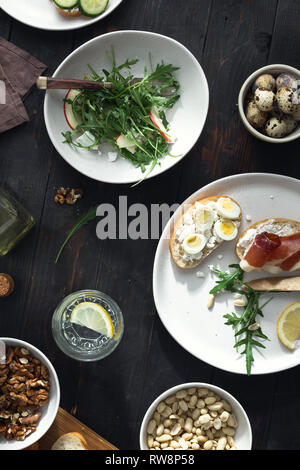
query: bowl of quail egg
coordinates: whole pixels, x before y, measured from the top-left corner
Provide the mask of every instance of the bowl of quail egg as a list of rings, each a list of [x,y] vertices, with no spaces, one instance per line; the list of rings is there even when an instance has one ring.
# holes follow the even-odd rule
[[[240,116],[247,130],[258,139],[272,143],[283,143],[292,141],[300,137],[300,71],[293,67],[281,64],[276,64],[263,67],[250,75],[244,83],[239,94],[238,104]]]

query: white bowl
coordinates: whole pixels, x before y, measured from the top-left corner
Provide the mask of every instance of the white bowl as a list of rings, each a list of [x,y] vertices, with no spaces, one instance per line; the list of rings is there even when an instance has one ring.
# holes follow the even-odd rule
[[[234,397],[224,390],[216,386],[209,384],[198,382],[193,382],[189,383],[186,383],[175,386],[167,390],[158,397],[149,407],[143,419],[140,430],[140,450],[148,450],[147,439],[147,428],[149,420],[151,419],[158,404],[163,400],[180,390],[194,387],[201,388],[206,388],[212,391],[228,402],[231,406],[233,414],[237,417],[238,424],[234,438],[238,450],[251,450],[252,444],[252,432],[249,420],[245,411],[241,405]]]
[[[161,166],[157,165],[148,177],[152,177],[161,173],[178,163],[191,149],[197,141],[202,131],[207,115],[209,99],[209,92],[206,77],[200,65],[196,59],[182,44],[168,37],[150,32],[136,31],[118,31],[97,37],[82,45],[67,57],[54,73],[54,77],[75,78],[82,78],[87,71],[89,63],[96,71],[101,72],[103,68],[111,68],[106,52],[114,48],[117,64],[123,63],[127,59],[138,58],[139,62],[131,68],[134,76],[141,77],[144,73],[144,66],[149,64],[149,53],[151,53],[153,66],[163,61],[181,68],[175,73],[181,85],[181,98],[167,114],[172,125],[172,133],[177,137],[177,141],[170,146],[170,153],[179,157],[167,156],[161,160]],[[59,90],[47,90],[44,107],[45,122],[50,139],[58,152],[70,165],[83,174],[96,180],[111,183],[133,183],[138,181],[143,177],[143,173],[130,162],[120,156],[115,162],[110,162],[104,152],[100,156],[94,151],[84,152],[74,149],[68,144],[63,143],[62,131],[70,130],[66,122],[63,111],[63,100],[67,91]]]
[[[285,137],[281,138],[273,138],[263,134],[258,130],[253,127],[248,121],[245,114],[244,109],[244,104],[246,96],[258,76],[268,73],[274,76],[278,76],[281,73],[285,72],[294,74],[300,81],[300,71],[290,66],[282,64],[273,64],[261,68],[256,71],[249,76],[244,83],[239,93],[238,101],[238,105],[240,116],[244,125],[249,132],[254,136],[259,139],[271,143],[283,143],[290,142],[300,137],[300,121],[298,124],[297,128],[290,134]]]
[[[0,435],[0,450],[22,450],[36,443],[48,430],[51,426],[57,414],[60,400],[60,388],[58,379],[54,367],[46,356],[38,349],[32,345],[24,341],[17,339],[5,337],[0,337],[0,341],[4,341],[7,346],[20,347],[28,349],[32,356],[41,361],[41,363],[47,367],[49,372],[50,389],[49,402],[41,408],[41,416],[37,424],[36,431],[31,434],[23,441],[18,441],[14,440],[8,441]]]

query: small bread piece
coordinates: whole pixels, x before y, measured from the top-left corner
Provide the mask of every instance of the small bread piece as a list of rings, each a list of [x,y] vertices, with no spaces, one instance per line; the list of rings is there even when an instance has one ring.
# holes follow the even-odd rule
[[[249,282],[246,283],[256,291],[272,291],[272,290],[276,291],[289,292],[289,291],[293,292],[300,291],[300,276],[295,276],[293,277],[272,277],[260,279],[256,279]]]
[[[84,438],[80,433],[75,432],[72,432],[64,434],[58,438],[56,442],[52,445],[51,450],[88,450],[87,442],[86,442]]]
[[[56,6],[57,9],[60,14],[64,16],[71,17],[76,17],[81,16],[81,13],[79,9],[74,9],[70,10],[64,9],[61,8]]]
[[[243,231],[238,240],[236,246],[236,253],[240,260],[243,260],[246,251],[248,247],[243,245],[241,242],[244,237],[247,236],[247,232],[251,229],[257,229],[261,225],[266,225],[270,224],[275,227],[273,233],[281,234],[279,233],[283,226],[287,227],[288,226],[290,227],[288,235],[293,235],[300,232],[300,222],[285,218],[269,218],[257,222],[249,226]]]
[[[202,251],[202,257],[193,261],[186,261],[183,257],[182,253],[182,249],[178,241],[175,236],[178,229],[183,222],[185,215],[192,212],[195,208],[196,203],[204,204],[211,202],[217,202],[221,198],[228,198],[237,205],[240,209],[240,217],[232,221],[240,224],[242,216],[242,210],[239,204],[232,198],[228,196],[224,195],[220,196],[213,196],[209,197],[196,201],[180,216],[175,225],[172,233],[170,239],[169,246],[172,257],[177,266],[183,269],[188,269],[196,267],[200,264],[216,249],[224,242],[217,242],[213,248],[208,248],[206,245]]]

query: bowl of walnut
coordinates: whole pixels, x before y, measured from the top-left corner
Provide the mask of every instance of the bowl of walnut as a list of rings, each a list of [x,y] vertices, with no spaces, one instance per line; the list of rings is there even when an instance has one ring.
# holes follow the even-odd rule
[[[145,450],[227,450],[251,450],[252,444],[252,435],[251,426],[246,413],[239,402],[226,391],[214,385],[196,382],[176,386],[164,392],[150,405],[144,417],[140,431],[140,449]]]
[[[48,431],[54,420],[58,410],[60,398],[60,389],[57,375],[50,361],[42,352],[32,345],[24,341],[12,338],[0,337],[0,450],[22,450],[34,444]]]

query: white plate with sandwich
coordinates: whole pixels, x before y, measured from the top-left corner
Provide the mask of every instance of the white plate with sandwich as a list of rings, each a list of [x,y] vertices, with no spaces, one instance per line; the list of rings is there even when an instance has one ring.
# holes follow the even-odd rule
[[[45,30],[58,31],[62,31],[78,29],[92,24],[108,16],[124,0],[28,0],[24,1],[16,0],[1,0],[1,8],[9,15],[15,19],[29,26]]]
[[[273,278],[283,278],[280,285],[275,279],[275,288],[283,288],[282,292],[267,292],[259,295],[259,307],[269,301],[262,309],[263,317],[256,318],[249,331],[256,328],[258,332],[262,331],[268,340],[254,336],[264,347],[252,346],[253,360],[251,364],[251,374],[265,374],[287,369],[300,364],[300,348],[296,340],[292,349],[285,346],[279,338],[277,332],[277,321],[284,310],[290,305],[300,301],[300,276],[300,236],[300,218],[299,205],[300,181],[284,176],[260,173],[252,173],[232,176],[215,181],[194,193],[180,206],[166,226],[159,242],[154,262],[153,279],[153,291],[156,308],[165,327],[177,342],[193,355],[211,365],[227,371],[246,374],[246,354],[241,354],[243,346],[234,349],[234,331],[232,325],[225,325],[229,314],[240,318],[246,307],[235,306],[238,298],[247,298],[233,292],[219,292],[214,299],[214,304],[208,307],[211,297],[210,292],[221,278],[212,270],[216,269],[223,273],[231,273],[237,268],[228,268],[232,263],[242,268],[244,282],[265,278],[269,279],[263,285],[267,289],[273,286]]]

